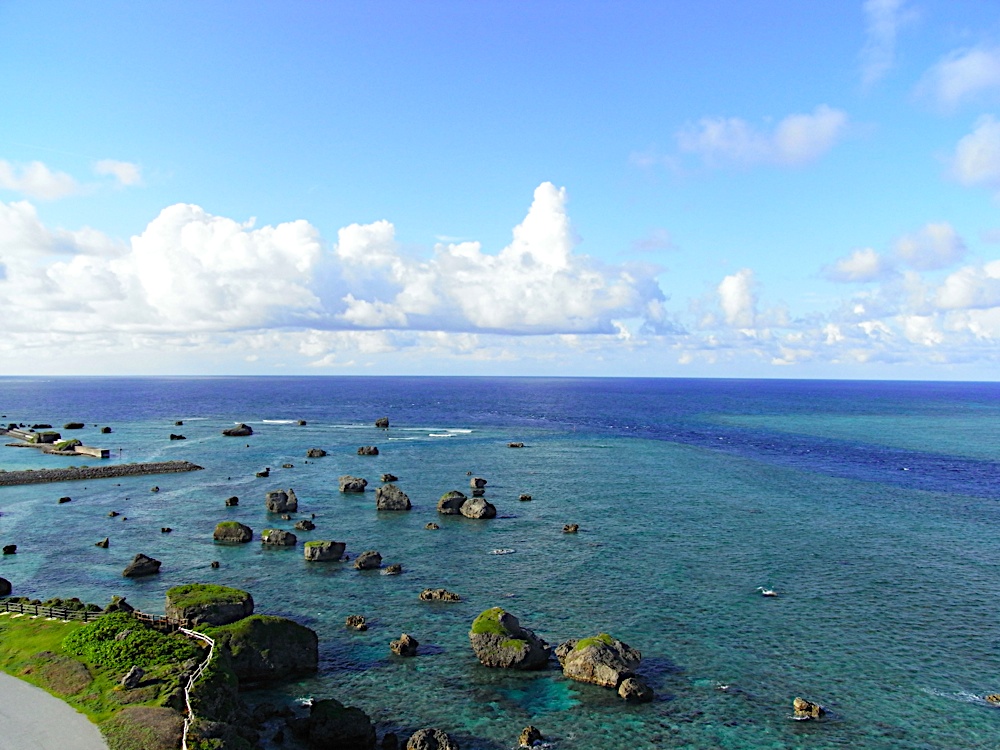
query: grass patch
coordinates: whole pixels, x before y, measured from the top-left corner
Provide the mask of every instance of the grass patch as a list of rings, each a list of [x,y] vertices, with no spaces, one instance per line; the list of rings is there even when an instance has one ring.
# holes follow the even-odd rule
[[[209,584],[188,584],[170,588],[166,593],[166,597],[171,606],[183,609],[192,607],[216,604],[239,604],[248,600],[250,595],[246,591],[224,586]],[[227,524],[238,526],[238,522],[223,522],[220,526]]]
[[[502,648],[516,649],[520,651],[525,650],[528,646],[527,641],[520,639],[509,639],[504,641],[500,644]]]
[[[474,621],[472,625],[471,632],[475,634],[486,634],[507,635],[506,631],[500,623],[500,619],[505,612],[501,607],[495,607],[481,613]]]
[[[582,639],[577,642],[574,648],[575,651],[580,651],[591,646],[606,645],[613,645],[615,639],[610,635],[606,633],[601,633],[596,636]]]

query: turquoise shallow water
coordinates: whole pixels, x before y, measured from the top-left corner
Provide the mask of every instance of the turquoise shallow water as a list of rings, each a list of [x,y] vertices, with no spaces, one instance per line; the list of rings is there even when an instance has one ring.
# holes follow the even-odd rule
[[[140,607],[160,612],[166,588],[194,580],[248,588],[262,610],[294,617],[320,634],[322,667],[316,677],[260,693],[258,699],[294,701],[305,696],[334,697],[367,710],[383,731],[438,726],[459,737],[463,748],[511,748],[522,726],[534,723],[561,748],[995,748],[1000,716],[981,696],[1000,691],[1000,555],[996,441],[1000,389],[991,386],[637,381],[378,379],[0,381],[0,412],[16,422],[86,420],[85,442],[123,451],[111,461],[189,459],[206,467],[201,473],[0,489],[0,542],[19,544],[17,556],[0,558],[0,574],[14,582],[18,595],[77,596],[102,602],[119,593]],[[607,630],[644,653],[642,670],[659,697],[652,705],[626,706],[610,691],[565,681],[558,670],[515,675],[481,668],[468,648],[468,626],[481,609],[501,605],[551,643]],[[357,572],[345,564],[306,564],[296,550],[214,546],[214,523],[231,517],[253,527],[292,526],[265,513],[264,492],[293,486],[303,514],[316,513],[317,529],[298,538],[346,540],[350,556],[371,548],[405,568],[398,578]],[[467,489],[469,470],[488,479],[487,495],[501,515],[490,522],[438,516],[435,499],[449,489]],[[365,475],[372,491],[383,471],[396,474],[415,506],[408,514],[377,513],[372,492],[354,498],[335,491],[339,474]],[[137,581],[123,580],[120,570],[137,551],[163,560],[161,576]],[[84,463],[3,447],[0,468]],[[798,694],[824,704],[832,717],[820,723],[791,721],[791,699]],[[392,657],[387,643],[405,630],[421,642],[421,654],[411,661]],[[443,586],[464,596],[458,604],[419,603],[419,590]],[[236,421],[250,422],[257,433],[249,439],[222,438],[220,430]],[[345,631],[343,619],[363,613],[373,625],[365,634]],[[325,447],[330,456],[305,462],[308,447]],[[380,446],[378,458],[354,455],[366,443]],[[388,433],[370,426],[382,414],[393,420]],[[759,597],[757,585],[778,589],[778,599]],[[560,533],[570,521],[582,527],[576,537]],[[101,436],[91,424],[111,424],[115,433]],[[225,509],[223,499],[235,493],[242,504]],[[253,477],[265,465],[273,469],[269,480]],[[112,539],[108,551],[92,545],[106,535]],[[505,447],[511,439],[527,443],[521,451]],[[166,440],[179,430],[187,441]]]

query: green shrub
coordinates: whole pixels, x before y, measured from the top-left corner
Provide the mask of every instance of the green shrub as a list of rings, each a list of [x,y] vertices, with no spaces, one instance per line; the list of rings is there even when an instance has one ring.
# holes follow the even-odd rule
[[[182,608],[204,605],[230,603],[242,603],[250,597],[246,591],[220,585],[193,583],[170,588],[166,593],[167,600],[174,606]],[[223,522],[237,524],[236,522]]]
[[[127,613],[111,613],[69,634],[62,643],[66,651],[102,667],[123,672],[134,665],[146,669],[169,663],[178,663],[198,656],[200,650],[181,636],[165,635],[141,623]]]

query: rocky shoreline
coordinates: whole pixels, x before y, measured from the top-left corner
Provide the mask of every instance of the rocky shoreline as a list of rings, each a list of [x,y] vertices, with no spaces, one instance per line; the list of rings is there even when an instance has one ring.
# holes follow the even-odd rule
[[[123,477],[169,473],[178,473],[201,470],[204,468],[188,461],[168,461],[164,462],[122,464],[88,467],[7,471],[0,470],[0,486],[4,486]]]

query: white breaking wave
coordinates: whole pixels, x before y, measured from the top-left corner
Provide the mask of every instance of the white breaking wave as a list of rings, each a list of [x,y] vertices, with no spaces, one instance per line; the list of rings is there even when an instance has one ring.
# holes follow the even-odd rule
[[[267,419],[263,419],[261,423],[270,424],[296,424],[298,420],[293,420],[287,419],[281,420]]]

